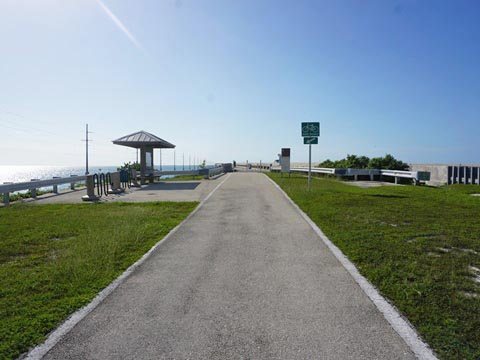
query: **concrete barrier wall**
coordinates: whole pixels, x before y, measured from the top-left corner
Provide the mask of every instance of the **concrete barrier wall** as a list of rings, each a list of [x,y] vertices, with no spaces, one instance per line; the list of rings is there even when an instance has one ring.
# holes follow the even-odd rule
[[[427,171],[431,173],[430,180],[426,184],[435,186],[447,184],[475,184],[480,185],[480,165],[476,164],[465,164],[467,165],[459,164],[410,164],[411,171]]]

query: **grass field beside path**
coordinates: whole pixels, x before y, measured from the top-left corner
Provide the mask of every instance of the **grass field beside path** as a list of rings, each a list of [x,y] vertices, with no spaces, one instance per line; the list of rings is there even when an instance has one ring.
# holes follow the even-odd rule
[[[71,313],[88,303],[104,288],[183,220],[199,204],[195,202],[158,202],[154,203],[122,203],[63,205],[16,205],[0,209],[0,359],[14,359],[33,345],[42,342],[46,335]]]
[[[178,175],[180,176],[170,177],[172,178],[161,179],[160,182],[164,182],[181,181],[200,181],[205,179],[205,176],[201,175]]]
[[[306,177],[295,176],[282,178],[277,174],[269,174],[304,211],[380,291],[388,299],[406,316],[441,359],[480,359],[480,197],[472,197],[471,193],[480,193],[480,185],[461,185],[439,188],[404,186],[392,186],[364,189],[349,185],[336,180],[312,179],[312,189],[308,191]]]

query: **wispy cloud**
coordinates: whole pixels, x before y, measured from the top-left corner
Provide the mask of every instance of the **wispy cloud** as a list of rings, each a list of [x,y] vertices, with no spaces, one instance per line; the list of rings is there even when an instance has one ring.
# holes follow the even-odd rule
[[[95,0],[102,9],[107,15],[114,23],[126,36],[136,47],[146,54],[148,54],[144,47],[142,46],[128,29],[106,5],[100,0]]]

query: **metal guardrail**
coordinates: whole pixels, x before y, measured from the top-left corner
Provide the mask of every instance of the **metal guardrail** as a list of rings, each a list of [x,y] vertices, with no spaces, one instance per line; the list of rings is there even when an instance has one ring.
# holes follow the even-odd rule
[[[35,198],[37,189],[48,187],[53,187],[54,194],[58,192],[58,185],[66,184],[70,184],[72,189],[74,189],[75,183],[82,182],[86,181],[87,176],[81,176],[73,175],[69,177],[48,179],[46,180],[33,180],[29,182],[9,183],[4,184],[0,186],[0,194],[3,194],[3,201],[5,205],[9,205],[9,194],[13,192],[28,190],[32,191],[32,197]]]
[[[224,167],[222,166],[216,166],[218,167],[210,168],[206,168],[194,170],[189,170],[167,171],[157,171],[153,172],[153,176],[155,177],[168,176],[179,176],[186,175],[197,176],[199,175],[204,176],[207,178],[220,174],[224,172]]]
[[[311,169],[312,173],[318,173],[334,175],[341,175],[335,172],[335,171],[340,169],[328,168],[320,168],[312,167]],[[308,172],[308,167],[293,167],[289,170],[292,172]],[[277,166],[269,168],[271,169],[269,170],[273,172],[281,171],[281,167]]]
[[[9,183],[0,185],[0,193],[7,193],[25,190],[37,189],[45,187],[48,187],[56,185],[66,184],[68,183],[72,184],[86,180],[87,176],[78,176],[72,175],[74,176],[62,178],[56,178],[45,180],[36,180],[28,182],[13,183]]]
[[[330,168],[322,168],[312,167],[311,169],[312,173],[319,173],[335,175],[335,170],[339,170],[338,169]],[[308,172],[308,167],[293,167],[289,170],[293,171],[304,172]],[[271,171],[280,171],[282,167],[273,167],[272,166]]]
[[[219,166],[214,168],[209,168],[209,177],[215,176],[220,174],[226,171],[224,166]]]
[[[374,176],[387,176],[395,178],[395,183],[397,183],[399,178],[406,178],[414,180],[416,182],[425,181],[429,181],[430,177],[430,172],[412,171],[389,170],[379,169],[355,169],[333,168],[320,168],[312,167],[312,173],[320,173],[334,175],[340,177],[349,176],[353,176],[356,180],[358,176],[369,176],[372,181]],[[308,167],[294,167],[290,169],[293,172],[308,172]],[[279,167],[273,167],[269,170],[274,171],[279,171],[282,169]]]
[[[265,170],[270,170],[272,166],[270,164],[266,163],[237,163],[236,166],[238,168],[244,168],[248,170],[250,169]]]
[[[399,177],[403,178],[407,178],[419,180],[418,176],[418,172],[412,171],[408,171],[388,170],[380,170],[380,174],[383,176]]]
[[[10,201],[10,193],[25,190],[30,190],[32,194],[32,198],[36,198],[36,190],[42,188],[53,186],[53,192],[58,194],[58,185],[67,184],[71,184],[71,189],[73,190],[77,182],[88,182],[87,195],[82,198],[87,201],[94,201],[103,195],[110,193],[114,193],[131,186],[139,186],[136,182],[136,174],[122,174],[122,172],[113,172],[115,173],[84,175],[73,175],[69,177],[48,179],[49,180],[33,180],[29,182],[11,183],[6,183],[0,186],[0,194],[3,194],[3,201],[6,206]],[[180,171],[156,171],[151,174],[155,177],[167,175],[193,175],[201,175],[207,178],[218,175],[227,171],[226,164],[211,168],[207,168],[194,170]],[[96,186],[97,194],[93,193]]]

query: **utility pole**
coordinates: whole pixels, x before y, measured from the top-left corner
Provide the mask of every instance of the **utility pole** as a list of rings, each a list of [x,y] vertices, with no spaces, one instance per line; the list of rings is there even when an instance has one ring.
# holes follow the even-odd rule
[[[185,168],[185,158],[184,153],[182,153],[182,157],[183,165],[182,169],[184,172]]]
[[[92,140],[89,140],[88,134],[93,132],[89,132],[88,129],[88,124],[86,124],[86,136],[84,140],[81,141],[84,141],[86,144],[86,168],[85,175],[88,175],[89,173],[89,154],[88,152],[89,142],[92,142]]]
[[[174,150],[174,171],[176,171],[176,150]]]
[[[160,152],[160,171],[162,171],[162,150],[160,149],[159,148]]]

